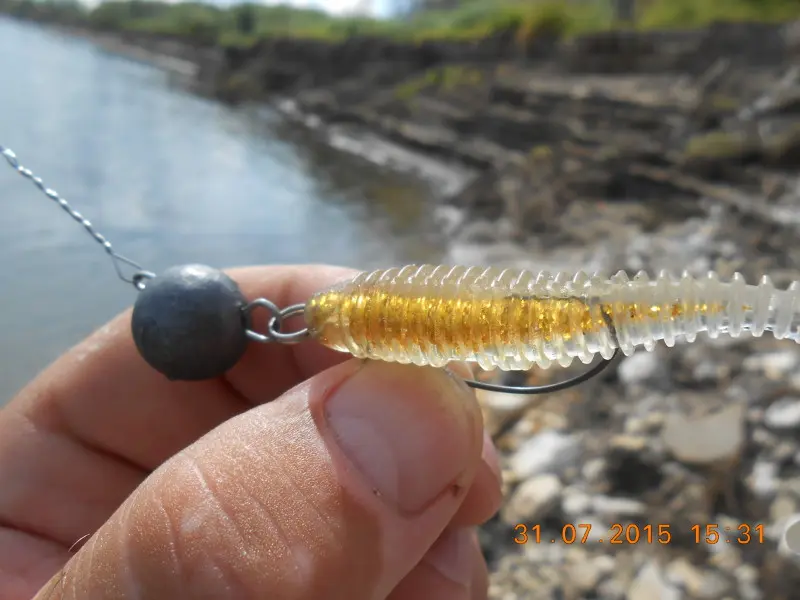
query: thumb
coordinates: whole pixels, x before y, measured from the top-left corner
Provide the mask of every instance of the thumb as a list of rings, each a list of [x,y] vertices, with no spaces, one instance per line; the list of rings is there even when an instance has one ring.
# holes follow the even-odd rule
[[[60,598],[244,598],[267,597],[284,599],[337,598],[352,600],[385,598],[425,555],[454,516],[469,489],[481,459],[482,427],[480,412],[470,388],[443,370],[352,360],[317,375],[270,404],[259,406],[221,425],[156,470],[67,565],[60,586]]]

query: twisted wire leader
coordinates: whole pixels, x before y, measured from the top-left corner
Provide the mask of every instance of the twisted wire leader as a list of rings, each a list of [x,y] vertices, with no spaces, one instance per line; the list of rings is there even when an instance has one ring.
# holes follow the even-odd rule
[[[146,285],[146,281],[156,277],[155,273],[146,270],[138,263],[115,251],[107,238],[96,230],[91,222],[87,219],[54,190],[46,186],[41,178],[20,163],[16,155],[11,149],[0,145],[0,153],[12,169],[31,182],[47,197],[54,202],[75,221],[79,223],[105,251],[111,259],[119,279],[134,286],[137,291],[142,291]],[[246,334],[249,340],[261,343],[297,344],[310,338],[310,332],[307,327],[289,332],[282,331],[284,321],[302,314],[305,309],[305,304],[294,304],[282,309],[266,298],[257,298],[243,307],[243,316],[247,325]],[[495,392],[529,395],[534,395],[557,392],[580,384],[598,375],[616,360],[620,348],[616,348],[611,358],[602,360],[595,366],[576,376],[557,383],[533,386],[511,386],[484,382],[473,379],[464,379],[465,383],[472,388]],[[259,333],[250,327],[253,311],[257,308],[265,309],[270,313],[265,334]],[[132,275],[126,276],[123,270],[123,264],[136,270]]]
[[[5,159],[9,166],[22,176],[30,181],[46,196],[53,201],[74,220],[80,224],[105,251],[111,259],[118,277],[123,281],[133,285],[138,292],[145,288],[146,281],[156,277],[155,273],[144,269],[139,263],[115,251],[109,240],[95,229],[94,225],[78,211],[71,206],[58,192],[46,186],[41,178],[35,175],[32,170],[22,165],[17,156],[10,148],[0,145],[0,153]],[[246,333],[249,339],[262,343],[275,343],[292,344],[297,343],[310,336],[307,327],[297,332],[285,333],[281,332],[281,326],[284,320],[301,313],[304,306],[299,304],[280,309],[268,299],[258,298],[244,307],[243,312],[248,323],[253,309],[259,307],[266,307],[271,312],[266,334],[261,334],[247,327]],[[126,276],[123,265],[131,267],[135,270],[132,275]]]
[[[144,289],[146,280],[154,278],[155,274],[145,270],[136,262],[116,252],[109,241],[95,229],[92,223],[76,210],[62,197],[53,189],[46,187],[42,179],[34,175],[31,170],[21,165],[15,153],[10,149],[0,145],[0,152],[11,168],[30,181],[46,196],[57,204],[74,220],[83,226],[96,242],[100,244],[111,258],[118,277],[123,281],[131,284],[139,291]],[[136,270],[131,276],[126,276],[122,268],[123,264],[131,267]]]

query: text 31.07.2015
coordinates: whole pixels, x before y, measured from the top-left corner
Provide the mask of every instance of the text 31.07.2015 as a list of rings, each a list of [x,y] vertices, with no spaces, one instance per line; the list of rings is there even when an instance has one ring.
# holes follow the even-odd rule
[[[597,528],[593,529],[592,525],[588,523],[578,523],[576,524],[567,524],[562,527],[559,535],[547,537],[542,535],[542,526],[538,524],[533,525],[517,524],[514,529],[516,533],[513,541],[518,544],[537,543],[554,543],[558,541],[568,544],[578,543],[583,544],[592,542],[618,545],[646,543],[668,544],[672,539],[669,524],[649,524],[641,526],[634,524],[625,525],[617,523],[613,524],[602,533],[598,533]]]

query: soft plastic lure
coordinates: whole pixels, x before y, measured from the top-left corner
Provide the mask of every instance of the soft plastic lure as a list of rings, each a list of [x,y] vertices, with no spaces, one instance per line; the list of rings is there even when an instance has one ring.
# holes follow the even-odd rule
[[[85,218],[17,161],[13,152],[0,146],[0,152],[10,165],[83,226],[111,257],[119,277],[139,290],[132,317],[132,338],[145,361],[172,380],[201,380],[220,376],[237,363],[250,340],[266,343],[294,343],[312,339],[328,347],[361,358],[442,367],[453,360],[475,363],[485,369],[526,370],[532,367],[569,366],[576,358],[588,365],[599,354],[604,360],[583,374],[558,383],[532,387],[513,387],[468,380],[473,387],[516,393],[543,393],[571,387],[601,372],[619,352],[630,356],[638,346],[651,351],[659,340],[671,347],[680,336],[692,342],[698,334],[740,336],[744,331],[758,337],[768,330],[777,338],[800,340],[800,284],[794,282],[787,291],[777,290],[767,276],[757,285],[748,285],[739,273],[725,284],[713,273],[699,280],[686,274],[676,279],[664,271],[653,281],[643,272],[630,279],[623,271],[608,279],[579,272],[574,275],[483,267],[415,265],[368,272],[315,294],[305,303],[282,308],[265,298],[247,301],[234,281],[219,270],[197,264],[168,269],[158,277],[113,250],[111,245]],[[260,307],[270,312],[266,333],[253,331],[251,313]],[[292,332],[283,331],[287,319],[303,315],[306,327]],[[136,272],[127,277],[123,272],[125,265]]]
[[[631,280],[623,271],[608,279],[579,272],[575,275],[480,267],[412,265],[404,267],[369,272],[313,296],[303,309],[309,335],[324,345],[359,357],[441,367],[451,360],[474,362],[484,369],[523,370],[533,367],[568,366],[577,358],[588,365],[597,354],[609,360],[617,349],[630,356],[638,346],[651,351],[660,339],[670,348],[680,336],[691,342],[702,331],[714,339],[721,334],[737,337],[746,331],[757,337],[769,330],[776,337],[797,340],[800,323],[800,284],[795,283],[786,291],[776,290],[767,276],[757,285],[748,285],[738,272],[729,283],[722,283],[714,272],[699,280],[685,274],[678,279],[663,271],[655,280],[642,271]]]

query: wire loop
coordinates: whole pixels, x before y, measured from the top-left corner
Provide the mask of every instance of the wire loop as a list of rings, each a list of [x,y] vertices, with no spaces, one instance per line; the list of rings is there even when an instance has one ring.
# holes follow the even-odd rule
[[[285,321],[303,313],[305,309],[305,304],[297,304],[281,309],[273,302],[265,298],[259,298],[247,304],[243,309],[247,322],[251,322],[251,316],[254,308],[266,308],[270,315],[265,335],[248,328],[246,333],[249,339],[261,343],[295,344],[308,339],[310,333],[307,327],[291,332],[283,333],[281,329]]]
[[[155,278],[156,276],[155,274],[147,271],[140,271],[131,276],[131,282],[136,289],[140,291],[144,289],[146,285],[146,281]]]

